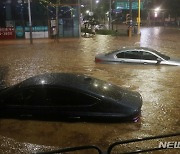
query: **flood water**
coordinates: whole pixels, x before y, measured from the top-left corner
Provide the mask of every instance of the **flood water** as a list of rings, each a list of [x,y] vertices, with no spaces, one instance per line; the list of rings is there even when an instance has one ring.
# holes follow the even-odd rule
[[[167,55],[180,59],[180,30],[172,28],[156,27],[154,28],[141,28],[141,36],[134,36],[130,38],[126,36],[108,36],[98,35],[92,38],[68,39],[61,39],[57,42],[53,40],[34,40],[34,44],[30,45],[28,40],[6,41],[0,41],[0,78],[2,83],[8,86],[13,85],[35,75],[49,72],[69,72],[80,73],[95,77],[126,88],[137,91],[142,95],[143,99],[142,111],[140,121],[136,123],[103,123],[83,121],[79,122],[53,121],[18,120],[12,119],[0,119],[0,153],[6,154],[17,153],[29,153],[67,147],[86,145],[96,145],[105,150],[112,142],[121,140],[166,134],[171,133],[180,132],[180,67],[176,66],[135,65],[119,64],[98,64],[94,63],[94,58],[96,54],[109,51],[120,48],[124,46],[137,46],[150,47],[158,50]],[[123,147],[128,148],[137,149],[143,145],[145,147],[151,147],[151,145],[158,147],[159,141],[154,143],[150,142],[139,145]],[[180,141],[180,138],[174,138],[174,141]],[[178,154],[178,149],[172,152]]]

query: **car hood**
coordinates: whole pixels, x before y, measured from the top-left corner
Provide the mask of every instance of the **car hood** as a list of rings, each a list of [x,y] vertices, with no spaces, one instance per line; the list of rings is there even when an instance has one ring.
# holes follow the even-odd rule
[[[113,108],[112,106],[109,106],[108,111],[111,111],[113,113],[120,113],[122,117],[129,117],[130,119],[135,117],[139,117],[140,112],[141,112],[142,103],[142,99],[141,95],[137,92],[133,91],[130,91],[125,89],[120,92],[118,97],[118,91],[112,95],[109,95],[105,100],[111,99],[110,103],[111,102],[114,102]]]
[[[170,58],[172,59],[167,60],[168,64],[173,65],[180,66],[180,59]]]
[[[142,97],[138,92],[132,91],[128,91],[128,93],[124,92],[122,97],[122,101],[125,107],[126,105],[129,109],[130,108],[134,110],[138,110],[136,111],[140,110],[140,109],[142,106]]]
[[[142,98],[140,94],[138,92],[129,90],[125,88],[120,87],[115,85],[107,84],[109,85],[102,85],[97,89],[90,90],[95,92],[93,93],[96,93],[96,96],[98,96],[102,98],[105,98],[106,100],[111,99],[112,101],[118,103],[116,104],[121,104],[123,106],[127,108],[136,109],[138,110],[142,105]]]
[[[105,53],[100,53],[96,55],[95,58],[104,58],[105,57]]]

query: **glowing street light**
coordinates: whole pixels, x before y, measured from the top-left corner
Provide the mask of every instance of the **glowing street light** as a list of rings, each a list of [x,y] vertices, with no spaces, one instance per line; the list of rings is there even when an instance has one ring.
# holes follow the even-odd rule
[[[96,4],[100,3],[99,2],[99,0],[96,0]]]
[[[158,15],[157,12],[154,13],[155,19]]]
[[[158,7],[154,9],[154,13],[155,19],[157,17],[160,10],[160,7]]]
[[[86,14],[89,14],[90,11],[88,10],[86,10]]]
[[[156,7],[158,8],[155,8],[155,12],[159,12],[160,11],[160,7]]]

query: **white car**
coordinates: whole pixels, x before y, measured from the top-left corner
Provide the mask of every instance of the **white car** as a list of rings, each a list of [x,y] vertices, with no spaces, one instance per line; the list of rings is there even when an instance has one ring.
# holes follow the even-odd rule
[[[168,56],[165,55],[153,49],[141,47],[137,47],[139,48],[124,48],[114,51],[113,51],[109,53],[104,53],[96,55],[95,60],[95,62],[105,62],[125,63],[129,63],[146,64],[156,64],[171,65],[180,66],[180,59],[173,59]]]

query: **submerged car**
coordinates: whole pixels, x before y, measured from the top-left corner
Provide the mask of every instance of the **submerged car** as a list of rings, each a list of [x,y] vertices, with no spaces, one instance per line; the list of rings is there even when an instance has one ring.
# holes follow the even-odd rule
[[[143,64],[154,64],[171,65],[180,66],[180,58],[179,60],[175,59],[173,59],[153,49],[141,47],[137,47],[139,48],[124,48],[114,51],[113,51],[109,53],[104,53],[96,55],[95,60],[95,62],[101,62],[125,63]]]
[[[130,91],[95,78],[79,74],[63,73],[52,73],[50,74],[44,74],[32,77],[18,84],[0,91],[0,113],[1,117],[22,117],[26,118],[30,117],[57,118],[61,118],[65,117],[70,118],[97,118],[104,119],[109,118],[127,120],[138,120],[141,110],[142,103],[142,99],[141,95],[137,92]]]

